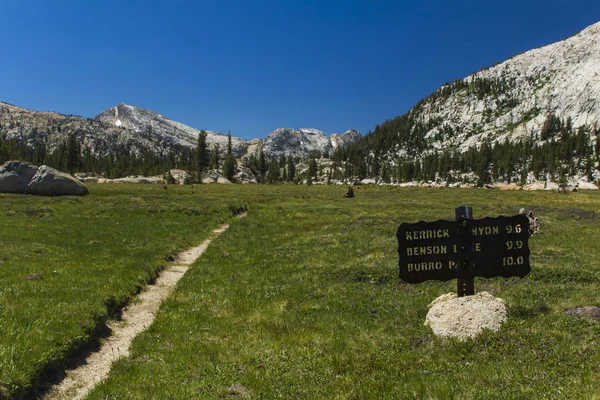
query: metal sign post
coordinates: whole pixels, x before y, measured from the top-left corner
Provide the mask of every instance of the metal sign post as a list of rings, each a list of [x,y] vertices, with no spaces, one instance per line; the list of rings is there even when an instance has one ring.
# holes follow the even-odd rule
[[[471,206],[460,206],[455,209],[455,220],[461,223],[460,227],[462,242],[460,246],[460,251],[465,254],[469,249],[469,232],[467,228],[468,222],[466,221],[473,219],[472,208]],[[462,275],[467,277],[457,279],[457,293],[458,297],[474,295],[474,276],[469,276],[471,272],[471,265],[470,261],[467,257],[459,263],[460,267],[462,270]]]

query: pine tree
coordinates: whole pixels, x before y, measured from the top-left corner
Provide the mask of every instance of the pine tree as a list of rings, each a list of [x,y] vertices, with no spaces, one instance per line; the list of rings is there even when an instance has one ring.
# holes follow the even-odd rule
[[[387,163],[384,163],[383,167],[382,168],[382,178],[383,182],[388,183],[390,183],[390,169]]]
[[[259,156],[258,168],[263,177],[265,177],[268,169],[268,167],[263,149],[261,149]]]
[[[69,173],[72,174],[79,169],[80,161],[81,157],[80,152],[80,146],[74,134],[68,136],[66,147],[66,168]]]
[[[224,160],[223,167],[223,174],[226,178],[230,180],[233,178],[237,164],[235,157],[232,153],[231,133],[229,131],[228,136],[228,140],[227,153]]]
[[[381,167],[380,156],[378,151],[375,151],[372,158],[371,167],[371,173],[370,175],[374,178],[380,177],[379,176],[381,171]]]
[[[312,157],[309,161],[309,165],[308,172],[309,176],[314,177],[315,177],[317,173],[318,167],[316,160],[313,158]]]
[[[207,164],[207,156],[206,152],[207,148],[206,140],[207,134],[205,130],[201,130],[198,137],[196,152],[196,173],[197,171],[199,181],[201,182],[201,177],[204,170]]]
[[[288,181],[292,182],[295,181],[296,177],[295,164],[292,156],[290,154],[287,159],[288,179]]]
[[[213,147],[213,149],[211,153],[210,165],[209,169],[214,170],[218,169],[220,160],[219,159],[219,144],[215,143]]]
[[[583,128],[584,127],[580,127],[578,130],[576,137],[576,141],[575,150],[576,154],[580,157],[586,157],[589,151],[588,152],[589,147],[588,142],[588,137]]]
[[[280,167],[278,161],[275,159],[269,163],[267,175],[267,182],[272,183],[278,182],[280,178],[281,170],[280,172]]]

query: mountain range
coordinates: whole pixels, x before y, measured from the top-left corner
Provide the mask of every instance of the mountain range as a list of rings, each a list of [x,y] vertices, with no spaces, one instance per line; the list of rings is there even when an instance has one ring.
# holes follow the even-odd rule
[[[90,149],[93,154],[104,154],[112,152],[120,146],[137,155],[149,150],[163,154],[171,148],[196,148],[200,130],[170,119],[158,113],[144,108],[123,103],[100,112],[94,119],[49,112],[39,112],[0,102],[0,131],[7,140],[14,139],[33,144],[42,142],[46,144],[49,152],[53,151],[71,135],[76,136],[82,146]],[[265,140],[257,139],[247,140],[231,136],[232,151],[237,158],[254,155],[262,149],[267,157],[286,155],[301,157],[317,152],[325,153],[341,146],[346,146],[361,139],[362,135],[357,130],[350,130],[341,135],[336,133],[330,136],[317,129],[302,129],[278,128],[266,136]],[[225,151],[228,141],[228,135],[206,129],[209,150],[217,144],[221,152]]]
[[[262,151],[268,159],[319,157],[333,155],[328,173],[340,180],[371,178],[388,182],[423,180],[448,182],[452,180],[477,180],[480,184],[500,180],[507,181],[555,180],[563,176],[584,176],[589,180],[600,180],[599,162],[600,140],[600,21],[562,41],[516,55],[503,62],[442,86],[403,115],[376,125],[373,132],[363,137],[356,129],[329,136],[316,129],[277,128],[263,139],[246,140],[231,136],[232,152],[237,158],[252,158]],[[30,147],[43,144],[45,152],[52,153],[73,136],[82,147],[96,156],[124,153],[139,157],[148,152],[159,155],[191,150],[196,146],[199,130],[165,117],[153,111],[123,103],[101,112],[93,119],[48,112],[37,112],[0,102],[0,139],[17,141]],[[227,148],[228,135],[207,130],[208,151],[218,148],[221,153]],[[271,170],[285,167],[277,164]]]

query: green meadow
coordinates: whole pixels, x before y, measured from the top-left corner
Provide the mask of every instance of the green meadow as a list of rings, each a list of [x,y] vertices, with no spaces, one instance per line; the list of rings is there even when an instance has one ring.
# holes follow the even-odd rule
[[[163,268],[169,256],[201,242],[221,222],[228,220],[232,214],[223,198],[211,195],[199,196],[196,188],[186,187],[186,191],[164,190],[157,185],[139,186],[99,186],[92,188],[92,194],[85,197],[42,197],[0,194],[0,398],[20,397],[35,392],[48,373],[61,367],[85,346],[93,345],[96,338],[102,335],[107,318],[117,318],[121,307]]]
[[[341,198],[345,187],[280,185],[207,185],[171,187],[166,191],[151,185],[89,185],[91,195],[83,198],[44,198],[0,194],[0,396],[11,398],[33,393],[43,385],[45,374],[61,367],[86,344],[97,339],[107,318],[118,318],[118,309],[164,266],[169,255],[200,243],[220,222],[229,221],[232,227],[214,241],[179,283],[174,293],[163,303],[152,326],[134,340],[131,356],[115,362],[109,378],[88,395],[92,399],[201,399],[236,398],[291,399],[600,399],[600,322],[564,314],[565,308],[600,305],[600,192],[560,194],[552,192],[506,192],[498,190],[358,187],[354,199]],[[497,333],[487,332],[471,341],[438,338],[423,324],[430,302],[442,294],[456,290],[456,282],[430,282],[414,285],[399,282],[396,231],[400,223],[452,218],[456,206],[472,205],[475,217],[513,215],[522,207],[532,209],[541,222],[541,232],[530,239],[532,273],[524,278],[475,279],[476,291],[488,291],[506,302],[510,318]],[[236,220],[232,211],[248,207],[247,217]],[[24,279],[31,273],[40,273],[44,279]]]

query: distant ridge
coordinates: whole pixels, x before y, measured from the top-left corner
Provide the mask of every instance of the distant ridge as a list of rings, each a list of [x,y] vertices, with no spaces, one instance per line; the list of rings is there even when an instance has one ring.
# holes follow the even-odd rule
[[[0,102],[0,134],[6,140],[15,139],[32,145],[44,143],[47,151],[52,152],[71,135],[75,136],[83,148],[89,148],[92,154],[114,154],[117,150],[125,148],[133,154],[138,156],[147,150],[163,155],[182,147],[195,149],[200,130],[170,119],[156,112],[144,108],[123,103],[100,112],[94,119],[65,115],[53,112],[38,112],[6,103]],[[362,137],[358,131],[351,130],[341,135],[335,134],[329,139],[323,132],[313,129],[296,130],[308,136],[303,140],[292,140],[293,136],[287,137],[289,141],[281,137],[290,129],[282,128],[269,133],[268,140],[255,139],[247,140],[232,136],[232,151],[238,157],[245,157],[257,154],[262,149],[268,158],[283,155],[303,156],[315,151],[322,152],[357,141]],[[217,144],[221,153],[226,150],[228,139],[227,135],[206,129],[209,151]],[[315,141],[308,140],[309,136],[321,138]]]

